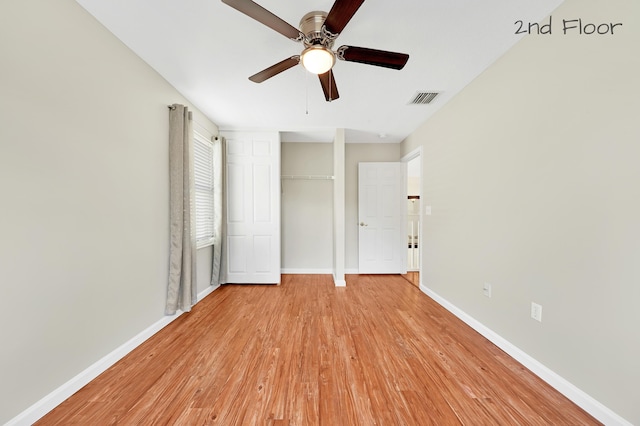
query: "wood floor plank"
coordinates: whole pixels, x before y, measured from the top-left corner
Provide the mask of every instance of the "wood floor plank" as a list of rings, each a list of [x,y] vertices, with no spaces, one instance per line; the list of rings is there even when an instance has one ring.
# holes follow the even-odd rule
[[[283,275],[281,286],[223,286],[121,360],[36,423],[44,425],[290,425],[594,425],[598,422],[420,291],[401,276],[370,275],[348,276],[346,288],[336,288],[329,275]]]

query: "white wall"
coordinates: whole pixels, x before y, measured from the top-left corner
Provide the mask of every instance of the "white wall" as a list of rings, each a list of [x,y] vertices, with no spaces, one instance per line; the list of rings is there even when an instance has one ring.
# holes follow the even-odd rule
[[[282,268],[285,273],[332,273],[333,257],[333,180],[282,179]],[[332,144],[324,143],[283,143],[281,150],[282,161],[281,166],[281,175],[309,176],[333,176],[333,155]]]
[[[629,421],[640,425],[637,385],[640,381],[640,308],[640,164],[640,55],[636,54],[640,41],[640,3],[635,0],[567,0],[553,15],[555,26],[551,35],[529,35],[403,142],[403,154],[423,146],[423,197],[434,213],[423,218],[423,281],[425,285]],[[562,35],[561,19],[580,19],[585,23],[622,22],[613,36]],[[530,319],[530,305],[533,300],[543,306],[542,324]],[[481,290],[484,282],[492,283],[492,297],[486,298]]]
[[[0,395],[0,423],[6,422],[144,329],[163,317],[168,266],[168,154],[167,139],[168,103],[189,103],[72,0],[32,0],[2,3],[0,17],[0,289],[3,305],[0,311]],[[197,120],[215,134],[218,129],[195,110]]]

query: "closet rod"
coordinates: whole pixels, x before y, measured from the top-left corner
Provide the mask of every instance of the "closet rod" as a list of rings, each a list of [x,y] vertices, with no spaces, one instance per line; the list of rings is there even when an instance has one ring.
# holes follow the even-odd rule
[[[321,175],[283,175],[282,174],[281,179],[294,180],[333,180],[335,176]]]

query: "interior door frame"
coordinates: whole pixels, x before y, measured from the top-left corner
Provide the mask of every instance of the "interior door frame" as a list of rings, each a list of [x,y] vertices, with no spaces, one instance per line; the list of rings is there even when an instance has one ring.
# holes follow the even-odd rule
[[[420,225],[418,231],[419,259],[418,264],[419,284],[419,288],[423,289],[423,273],[424,267],[423,263],[424,245],[424,206],[423,169],[423,161],[419,161],[419,168],[420,172],[419,187],[420,196],[419,201],[419,221]],[[419,146],[402,157],[399,161],[406,163],[417,158],[422,158],[423,151],[422,146]]]

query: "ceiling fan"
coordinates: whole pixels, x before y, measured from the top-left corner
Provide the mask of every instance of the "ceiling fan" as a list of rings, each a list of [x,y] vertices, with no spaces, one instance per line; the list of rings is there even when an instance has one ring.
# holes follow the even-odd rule
[[[267,26],[294,41],[303,43],[305,48],[300,55],[293,56],[275,64],[249,77],[252,82],[260,83],[300,63],[310,72],[318,75],[326,100],[331,101],[338,99],[339,95],[332,70],[336,59],[367,64],[399,70],[404,67],[409,58],[407,54],[344,45],[333,51],[333,45],[336,39],[365,0],[336,0],[328,14],[322,11],[312,11],[303,16],[297,29],[269,11],[251,0],[221,0],[226,4]]]

